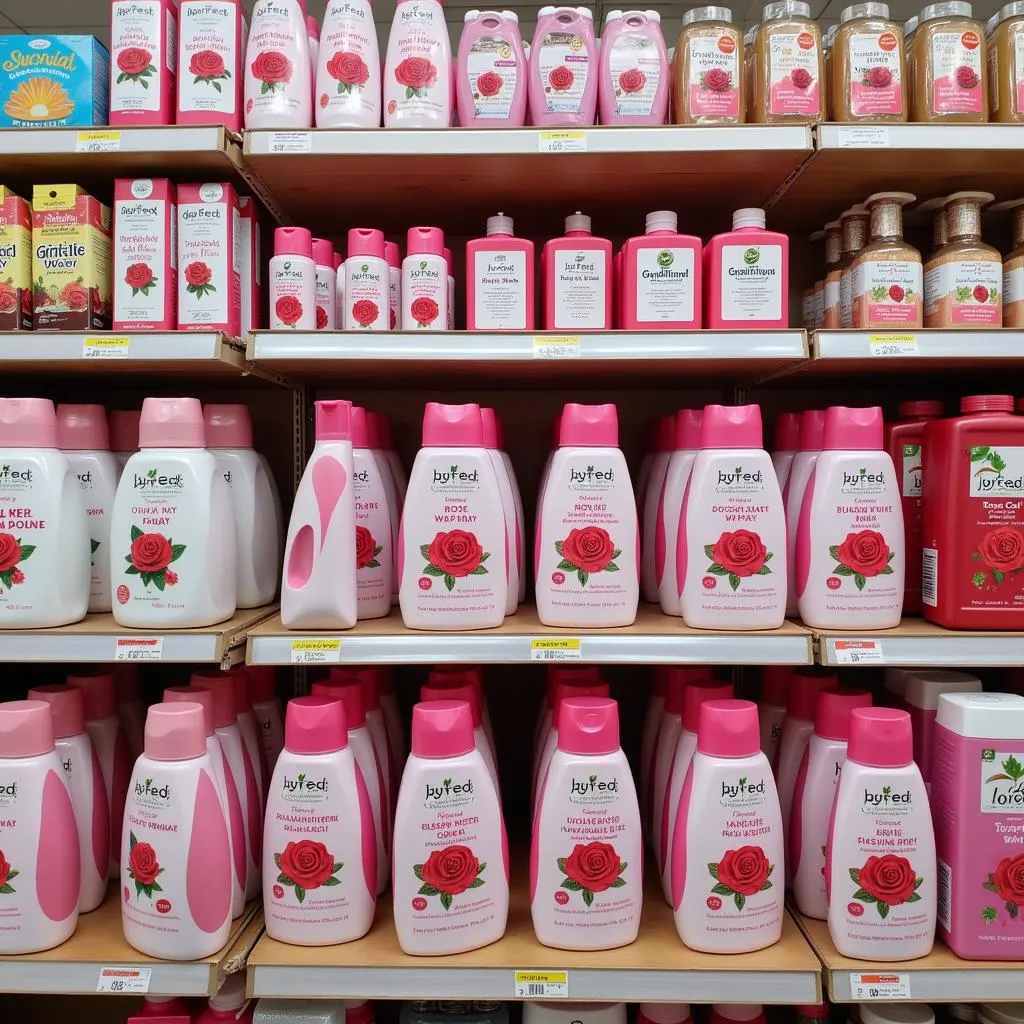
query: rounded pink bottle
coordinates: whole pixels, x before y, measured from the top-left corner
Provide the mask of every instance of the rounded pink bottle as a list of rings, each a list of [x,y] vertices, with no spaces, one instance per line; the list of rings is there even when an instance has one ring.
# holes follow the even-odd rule
[[[601,39],[599,63],[600,67],[598,93],[599,117],[601,125],[660,125],[666,122],[669,99],[669,61],[659,13],[653,10],[611,11],[607,13]]]
[[[459,44],[455,75],[458,120],[460,127],[522,127],[525,122],[527,95],[527,63],[520,32],[518,15],[511,11],[483,11],[471,10],[466,12]]]
[[[587,8],[545,6],[540,9],[530,52],[528,97],[530,122],[536,126],[586,127],[595,124],[598,92],[598,52],[592,12]]]

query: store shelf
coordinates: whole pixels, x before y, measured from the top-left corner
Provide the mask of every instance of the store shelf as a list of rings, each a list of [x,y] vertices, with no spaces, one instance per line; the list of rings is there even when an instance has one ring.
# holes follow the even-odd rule
[[[277,610],[276,604],[259,608],[239,610],[229,619],[216,625],[195,629],[163,630],[134,630],[118,625],[110,614],[91,614],[79,622],[63,627],[28,630],[0,630],[0,662],[78,662],[159,661],[177,663],[218,663],[225,667],[243,661],[247,633]]]
[[[517,233],[528,236],[533,228],[551,237],[567,213],[578,208],[593,213],[596,228],[642,229],[642,223],[620,221],[618,211],[625,201],[630,214],[642,195],[646,209],[678,209],[682,201],[699,199],[699,208],[688,207],[688,216],[723,218],[739,204],[757,206],[811,154],[811,129],[801,126],[682,127],[657,126],[640,128],[600,127],[575,130],[514,129],[261,131],[245,133],[245,159],[293,220],[330,232],[347,227],[371,208],[375,225],[394,233],[424,221],[424,197],[450,195],[459,201],[449,206],[443,219],[446,233],[481,235],[486,217],[500,209],[516,217]],[[338,182],[359,176],[359,190],[337,189]]]
[[[307,640],[340,640],[340,647],[329,653],[328,660],[362,664],[430,664],[442,662],[519,663],[564,660],[610,664],[674,663],[725,664],[811,664],[811,631],[787,622],[779,630],[723,633],[690,629],[678,618],[663,615],[655,605],[641,605],[635,624],[615,629],[565,629],[541,625],[533,606],[525,606],[495,629],[460,632],[424,632],[405,628],[397,608],[387,618],[362,621],[351,631],[286,631],[278,614],[250,631],[247,658],[250,664],[288,665],[310,661],[324,662],[324,658],[309,657]],[[569,640],[563,649],[545,647],[542,642],[554,639]]]
[[[123,937],[119,893],[113,885],[104,903],[93,912],[81,916],[75,934],[61,946],[37,954],[0,956],[0,993],[90,994],[97,993],[101,968],[139,968],[150,970],[148,991],[167,995],[204,996],[215,994],[225,975],[242,969],[241,955],[251,947],[262,924],[262,908],[258,900],[249,904],[241,917],[233,922],[228,942],[219,952],[202,960],[178,962],[164,961],[149,957],[132,948]]]
[[[607,951],[563,951],[539,945],[533,933],[525,878],[513,890],[506,936],[490,946],[455,956],[415,957],[404,954],[398,944],[389,897],[378,902],[375,925],[362,940],[324,948],[286,945],[263,935],[248,958],[249,988],[252,997],[352,998],[383,999],[413,998],[514,999],[516,971],[567,971],[570,1000],[715,1002],[812,1003],[821,999],[820,965],[793,921],[787,914],[780,943],[752,954],[713,955],[694,952],[681,944],[670,909],[652,887],[647,890],[639,937],[631,946]]]
[[[1019,1000],[1024,989],[1024,962],[961,960],[938,939],[932,952],[927,956],[916,960],[878,963],[845,957],[837,952],[832,942],[826,922],[795,915],[800,927],[823,966],[829,999],[834,1002],[854,1002],[853,987],[863,974],[880,974],[888,977],[880,991],[890,994],[893,987],[902,988],[910,994],[902,997],[910,1001],[937,1003]],[[887,1002],[894,996],[885,993],[882,997]]]

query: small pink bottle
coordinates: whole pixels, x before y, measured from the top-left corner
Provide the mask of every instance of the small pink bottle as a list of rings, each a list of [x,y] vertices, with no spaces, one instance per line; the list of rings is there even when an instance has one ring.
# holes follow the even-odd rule
[[[695,330],[701,327],[701,293],[702,245],[699,237],[677,233],[677,215],[671,211],[658,211],[647,214],[645,234],[627,239],[622,250],[622,271],[616,278],[622,283],[618,293],[621,300],[618,324],[621,329],[678,330]]]
[[[595,124],[598,93],[598,51],[592,13],[588,8],[544,6],[539,12],[531,50],[528,96],[531,125],[542,127],[584,127]]]
[[[471,10],[466,12],[458,52],[455,75],[458,120],[461,127],[520,127],[524,125],[526,112],[528,68],[520,32],[518,15],[511,11],[485,11]]]
[[[534,267],[535,248],[532,240],[515,237],[513,219],[500,213],[487,219],[486,237],[468,241],[466,247],[466,328],[470,331],[533,330],[535,322]]]
[[[659,13],[653,10],[611,11],[607,13],[600,43],[598,100],[600,123],[604,125],[662,125],[666,121],[669,102],[669,62]]]
[[[544,320],[544,330],[610,330],[612,325],[612,285],[613,247],[609,240],[591,235],[591,217],[578,211],[565,219],[565,235],[545,242],[542,257]]]
[[[178,7],[174,0],[114,0],[111,7],[109,124],[113,126],[152,126],[174,124],[175,90]]]
[[[390,241],[385,241],[385,259],[388,265],[389,295],[389,313],[388,330],[393,331],[398,330],[401,319],[402,260],[398,243]]]
[[[704,326],[709,329],[784,329],[789,327],[789,240],[786,234],[765,230],[765,210],[757,208],[744,208],[734,211],[732,231],[716,235],[710,240],[705,250],[705,287]]]
[[[443,251],[447,274],[447,319],[446,324],[449,331],[454,329],[455,323],[455,282],[453,268],[453,258],[452,251],[449,246],[445,245]]]
[[[196,1024],[252,1024],[256,1003],[246,998],[246,977],[244,973],[236,973],[227,977],[218,992],[209,998],[207,1007],[201,1012],[196,1020]]]

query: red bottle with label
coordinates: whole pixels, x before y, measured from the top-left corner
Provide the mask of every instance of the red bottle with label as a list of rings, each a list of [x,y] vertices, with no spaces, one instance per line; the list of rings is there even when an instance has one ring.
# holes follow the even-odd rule
[[[1013,415],[1014,398],[1002,395],[981,395],[962,398],[959,417],[929,421],[923,431],[922,524],[922,611],[927,620],[952,629],[1013,630],[1024,628],[1024,417]]]
[[[899,420],[885,424],[885,446],[894,463],[902,497],[906,553],[905,558],[906,573],[903,609],[905,614],[921,614],[921,522],[922,440],[925,423],[943,416],[943,404],[939,401],[909,401],[898,404]]]

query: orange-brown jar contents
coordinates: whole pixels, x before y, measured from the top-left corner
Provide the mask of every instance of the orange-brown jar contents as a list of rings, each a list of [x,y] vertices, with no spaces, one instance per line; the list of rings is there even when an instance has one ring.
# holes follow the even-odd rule
[[[900,26],[889,18],[889,8],[885,3],[869,2],[851,5],[843,10],[831,54],[831,119],[837,122],[906,122],[908,109],[907,103],[903,32]]]
[[[773,124],[813,123],[821,120],[824,112],[824,64],[821,34],[818,25],[810,18],[810,4],[797,0],[778,0],[765,6],[762,20],[755,37],[752,64],[752,93],[748,118],[752,123]]]

